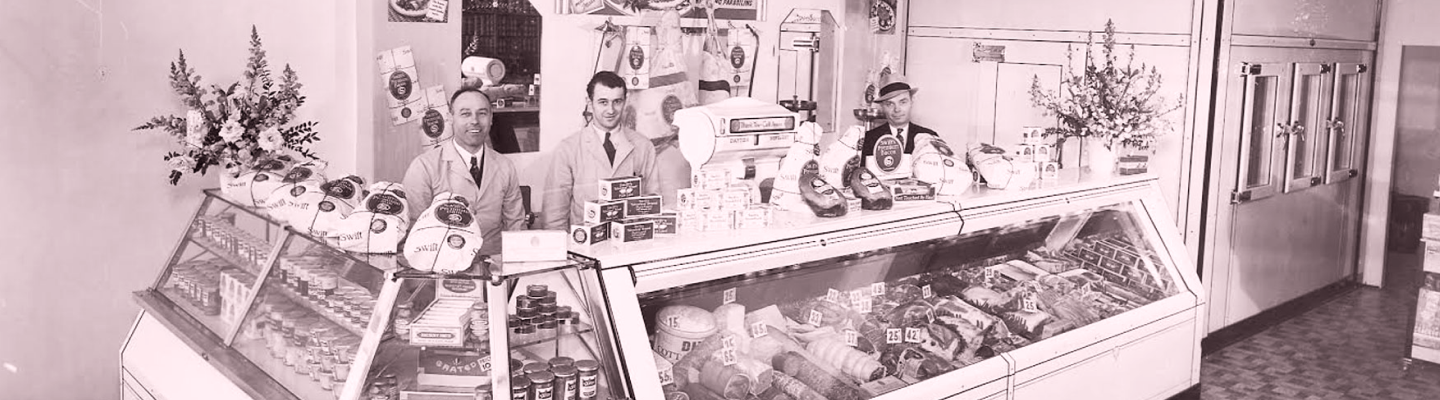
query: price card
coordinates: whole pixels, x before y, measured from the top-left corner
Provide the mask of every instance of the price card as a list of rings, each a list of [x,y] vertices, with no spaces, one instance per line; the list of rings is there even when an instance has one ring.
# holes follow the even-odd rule
[[[1026,312],[1037,312],[1038,308],[1037,303],[1033,296],[1024,296],[1021,301],[1022,305],[1022,310]]]
[[[672,369],[667,367],[662,369],[658,373],[660,382],[662,386],[665,385],[673,384],[675,383],[672,371]]]
[[[750,325],[750,331],[753,338],[759,338],[768,334],[768,330],[767,325],[763,322],[757,322]]]
[[[922,296],[925,298],[930,298],[934,297],[934,294],[931,285],[924,285],[922,288]]]
[[[733,348],[726,348],[718,352],[717,356],[724,366],[732,366],[738,363],[738,351]]]
[[[844,331],[845,343],[852,347],[858,347],[858,331],[848,329]]]
[[[997,271],[993,268],[988,268],[988,267],[983,270],[984,274],[984,278],[988,280],[995,279],[997,274]]]
[[[733,349],[736,347],[735,342],[735,336],[731,335],[723,335],[721,339],[722,344],[722,348],[727,349]]]
[[[724,291],[723,294],[722,304],[728,304],[732,303],[736,301],[736,288],[729,288]]]
[[[890,328],[886,330],[886,344],[898,344],[903,342],[903,338],[904,334],[902,330],[898,328]]]
[[[487,355],[478,360],[479,367],[481,375],[488,375],[492,368],[491,356]]]
[[[828,289],[825,299],[827,301],[838,304],[840,303],[841,292],[835,289],[831,288],[832,289]]]
[[[808,316],[807,322],[812,325],[817,326],[821,326],[823,322],[823,313],[817,310],[811,310]]]
[[[859,298],[859,303],[856,308],[858,312],[864,313],[868,313],[872,312],[873,306],[871,297],[866,296]]]
[[[923,339],[922,332],[923,332],[922,328],[910,328],[908,327],[904,329],[904,341],[907,343],[922,343]]]
[[[867,291],[863,289],[851,290],[853,291],[848,292],[848,298],[851,304],[852,308],[859,308],[859,303],[861,298],[866,298],[870,297]]]
[[[886,291],[885,282],[877,282],[870,285],[872,296],[883,296]]]

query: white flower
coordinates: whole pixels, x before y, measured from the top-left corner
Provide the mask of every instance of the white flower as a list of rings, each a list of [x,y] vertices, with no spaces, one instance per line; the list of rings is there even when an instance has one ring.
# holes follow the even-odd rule
[[[245,129],[240,124],[235,116],[232,116],[222,127],[219,133],[222,139],[226,142],[232,143],[238,141],[245,132]]]
[[[194,159],[187,155],[179,155],[169,159],[168,162],[172,169],[182,172],[191,168],[195,165]]]
[[[260,133],[259,144],[262,149],[268,151],[274,151],[280,148],[284,141],[283,137],[277,128],[272,127]]]
[[[198,148],[203,145],[203,140],[208,131],[208,127],[205,119],[200,111],[196,110],[189,110],[186,116],[186,124],[187,128],[185,138],[185,143],[190,146]]]

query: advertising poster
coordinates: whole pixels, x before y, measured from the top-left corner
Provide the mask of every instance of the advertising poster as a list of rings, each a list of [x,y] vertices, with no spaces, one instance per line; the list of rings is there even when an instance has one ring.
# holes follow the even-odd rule
[[[382,92],[386,99],[393,125],[398,125],[419,119],[425,107],[423,96],[419,89],[420,82],[410,46],[404,46],[397,48],[380,52],[376,58],[381,76]]]
[[[423,101],[425,110],[420,118],[423,145],[430,147],[436,146],[450,139],[453,134],[452,130],[451,117],[448,105],[448,97],[442,85],[436,85],[429,88],[424,91]]]
[[[557,0],[557,10],[559,14],[599,15],[604,16],[638,16],[646,13],[675,9],[679,11],[681,18],[691,18],[704,19],[708,18],[708,11],[696,1],[688,0]],[[715,4],[715,20],[735,20],[758,21],[764,13],[765,0],[713,0]]]
[[[869,17],[871,32],[878,34],[893,34],[895,31],[896,20],[898,12],[896,2],[896,0],[870,0],[872,4]]]
[[[389,22],[417,22],[440,23],[447,22],[449,0],[381,0],[389,3]]]

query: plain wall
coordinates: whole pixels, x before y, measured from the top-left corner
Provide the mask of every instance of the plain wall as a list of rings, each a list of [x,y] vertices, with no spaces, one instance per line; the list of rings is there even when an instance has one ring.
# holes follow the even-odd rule
[[[217,176],[187,176],[179,186],[169,186],[163,153],[179,147],[165,133],[129,131],[151,116],[185,112],[168,85],[168,65],[183,48],[190,63],[208,84],[238,81],[245,65],[251,24],[258,25],[272,67],[278,72],[287,62],[298,71],[308,101],[298,112],[300,119],[318,121],[322,139],[314,148],[331,163],[332,174],[353,172],[357,161],[354,89],[343,80],[353,78],[353,24],[342,19],[354,7],[343,1],[233,1],[85,0],[50,2],[6,0],[0,18],[0,107],[0,195],[0,248],[4,255],[0,278],[0,399],[119,399],[118,351],[139,310],[130,294],[152,284],[200,200],[200,189],[219,186]]]
[[[1397,119],[1402,54],[1405,46],[1440,46],[1440,37],[1436,32],[1433,16],[1440,15],[1440,2],[1425,0],[1388,0],[1383,3],[1380,43],[1376,64],[1378,73],[1375,81],[1371,131],[1372,137],[1367,166],[1368,172],[1365,194],[1365,215],[1362,227],[1361,263],[1364,283],[1373,286],[1381,286],[1384,267],[1390,196],[1395,181],[1397,138],[1399,134]]]
[[[1399,81],[1401,85],[1397,95],[1395,172],[1393,190],[1401,194],[1424,197],[1428,197],[1437,190],[1437,178],[1440,174],[1440,114],[1435,111],[1440,108],[1440,46],[1405,46],[1403,50]]]

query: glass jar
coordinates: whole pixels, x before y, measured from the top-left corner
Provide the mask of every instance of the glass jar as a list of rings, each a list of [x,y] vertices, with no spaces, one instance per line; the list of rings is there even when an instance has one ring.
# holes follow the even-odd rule
[[[578,384],[578,400],[594,400],[598,398],[598,393],[599,363],[594,360],[579,360],[574,363],[577,370]]]
[[[532,383],[526,376],[514,376],[511,381],[511,400],[534,400],[531,396],[531,389]]]
[[[285,356],[283,360],[284,365],[295,368],[297,373],[308,373],[308,371],[302,372],[301,370],[306,365],[305,360],[305,349],[304,342],[298,338],[292,338],[287,341]]]
[[[554,378],[554,397],[558,400],[576,400],[578,395],[578,371],[576,367],[572,365],[562,365],[550,368]]]
[[[530,395],[533,400],[555,400],[555,375],[547,371],[538,371],[525,375],[531,380],[531,388]]]

